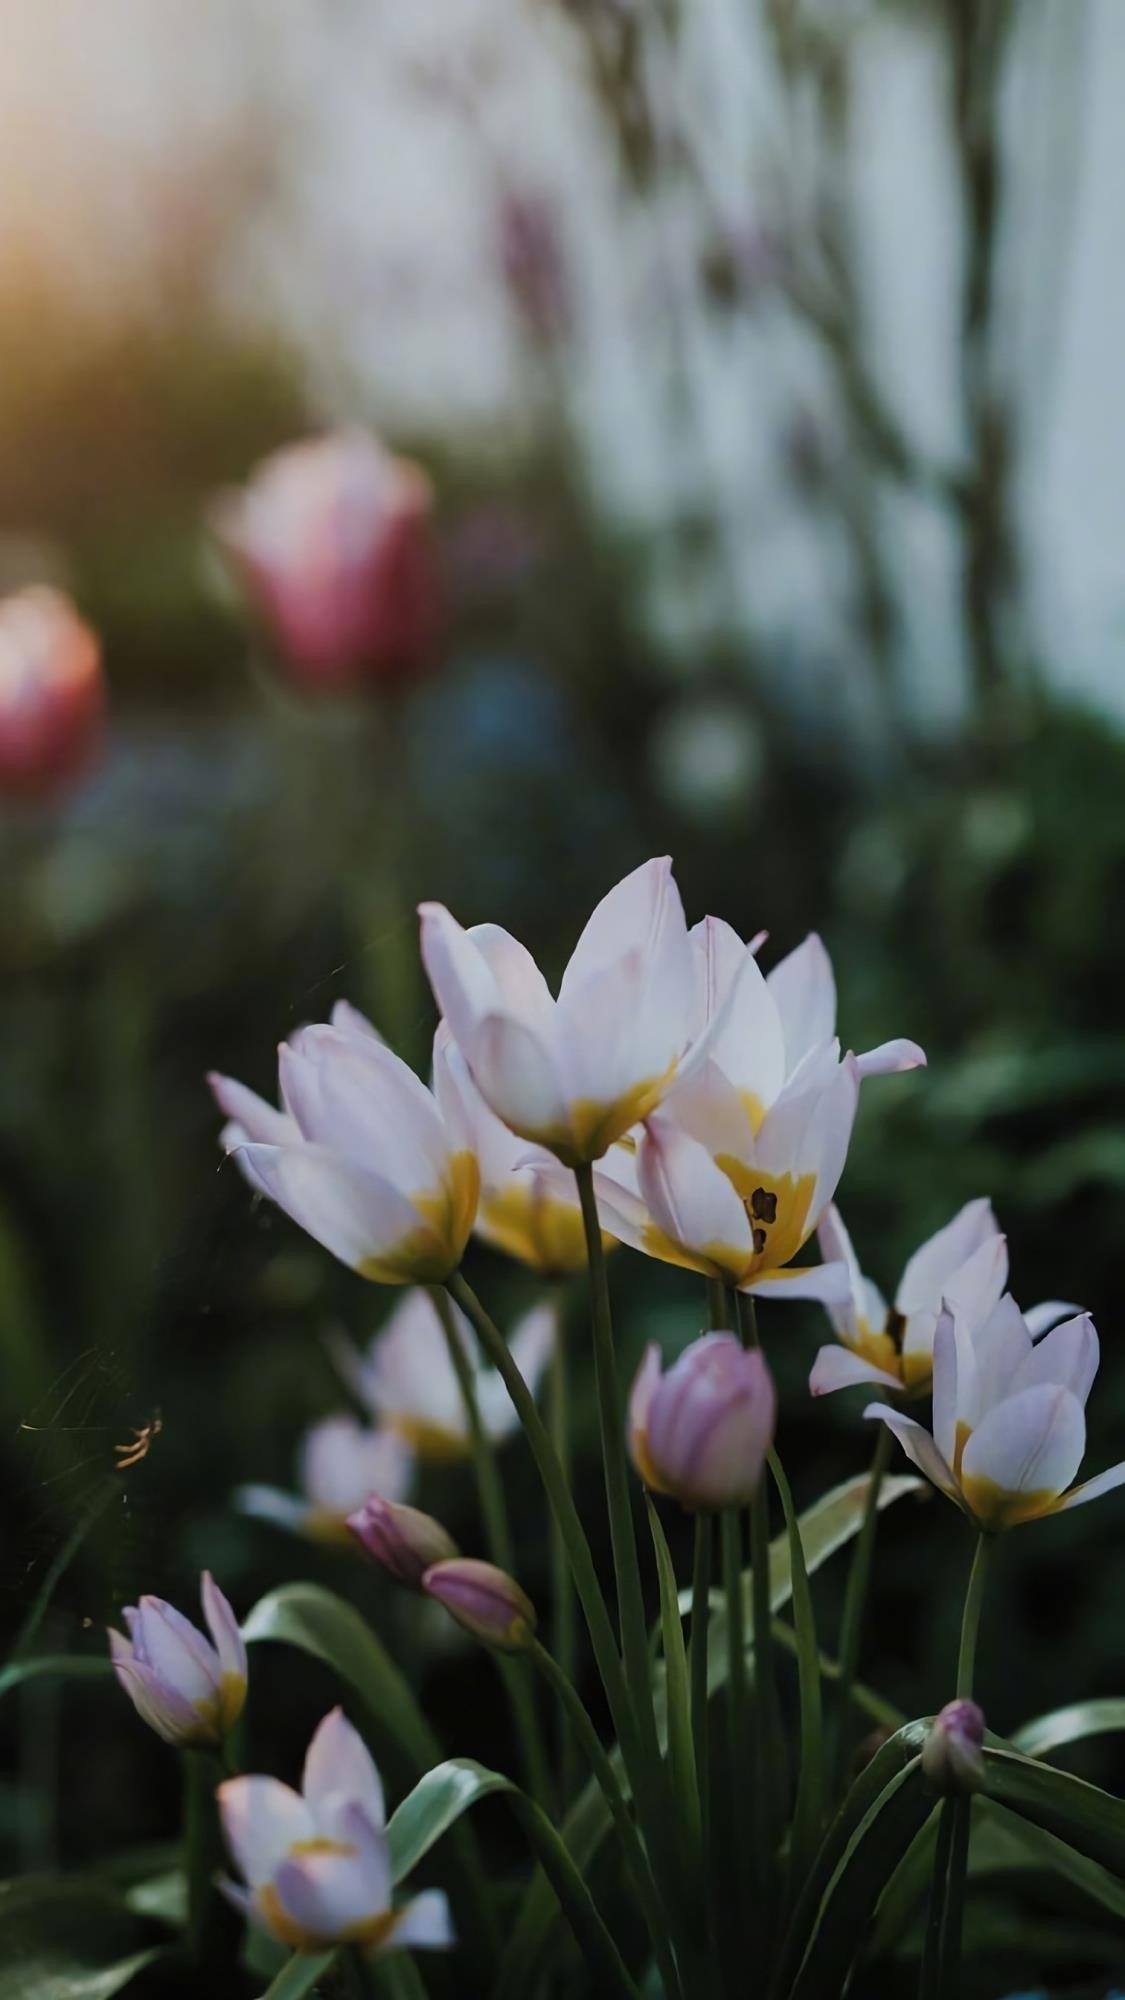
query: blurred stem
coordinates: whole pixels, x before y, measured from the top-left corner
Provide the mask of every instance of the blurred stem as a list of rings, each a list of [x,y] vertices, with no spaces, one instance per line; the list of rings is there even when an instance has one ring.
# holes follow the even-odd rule
[[[960,1792],[943,1799],[935,1852],[926,1940],[919,1990],[919,2000],[956,2000],[960,1990],[961,1940],[971,1821],[971,1794]],[[964,1602],[958,1663],[956,1693],[959,1700],[972,1698],[977,1641],[990,1551],[990,1537],[979,1532]]]
[[[629,1688],[645,1753],[649,1758],[659,1758],[652,1704],[647,1631],[626,1457],[624,1417],[614,1344],[605,1257],[591,1166],[583,1163],[575,1169],[585,1231],[589,1270],[595,1367],[605,1482],[617,1592],[622,1651]]]
[[[728,1330],[731,1326],[731,1303],[726,1287],[721,1279],[711,1278],[706,1281],[710,1330]]]
[[[690,1638],[690,1685],[692,1734],[695,1750],[700,1809],[702,1848],[706,1870],[709,1839],[709,1798],[710,1768],[708,1734],[708,1652],[713,1536],[713,1519],[707,1511],[700,1511],[695,1517],[695,1531]]]
[[[746,1645],[743,1615],[741,1514],[738,1508],[728,1508],[720,1515],[720,1538],[727,1625],[728,1666],[726,1696],[728,1738],[727,1761],[731,1800],[730,1834],[736,1854],[751,1855],[762,1838],[757,1796],[762,1787],[751,1785],[749,1747],[747,1739],[747,1704]],[[734,1967],[744,1968],[749,1957],[749,1898],[737,1897],[732,1911]],[[764,1908],[759,1884],[756,1923],[760,1923]],[[755,1795],[754,1828],[750,1816],[751,1794]],[[764,1872],[760,1859],[756,1873],[760,1878]]]
[[[345,1947],[337,1962],[342,1971],[341,2000],[370,2000],[377,1990],[371,1966],[363,1950],[357,1946]]]
[[[965,1598],[958,1660],[956,1692],[958,1698],[972,1698],[977,1643],[990,1548],[990,1538],[983,1531],[979,1533]]]
[[[552,1602],[552,1651],[562,1673],[572,1685],[576,1677],[575,1600],[566,1549],[559,1525],[552,1513],[549,1518]],[[569,1361],[562,1301],[552,1356],[548,1388],[550,1433],[567,1486],[571,1485]],[[573,1734],[565,1709],[560,1716],[558,1755],[560,1796],[565,1807],[575,1790]]]
[[[506,1573],[514,1573],[514,1549],[504,1494],[492,1442],[481,1416],[472,1363],[459,1336],[448,1297],[440,1287],[434,1287],[431,1294],[442,1325],[448,1351],[464,1404],[486,1540],[491,1560]],[[538,1725],[532,1688],[521,1661],[498,1655],[497,1662],[509,1700],[529,1790],[543,1804],[550,1799],[550,1781],[547,1760]]]
[[[881,1424],[872,1459],[863,1522],[853,1550],[846,1590],[839,1644],[839,1687],[835,1726],[835,1769],[834,1794],[845,1790],[850,1748],[850,1723],[851,1693],[858,1668],[878,1520],[880,1490],[890,1458],[892,1435],[886,1424]]]
[[[185,1868],[188,1893],[188,1947],[193,1959],[201,1964],[217,1956],[226,1908],[215,1886],[215,1877],[224,1860],[215,1790],[224,1773],[219,1757],[203,1749],[187,1749],[182,1754]]]
[[[754,1658],[754,1791],[756,1834],[762,1887],[762,1921],[766,1931],[765,1948],[768,1952],[770,1919],[774,1908],[775,1878],[774,1810],[780,1788],[778,1754],[781,1738],[772,1655],[772,1608],[770,1594],[770,1547],[768,1482],[764,1477],[758,1480],[749,1508],[752,1581],[752,1627]],[[755,1300],[740,1290],[736,1295],[738,1326],[743,1345],[750,1350],[760,1348]]]
[[[666,1914],[642,1843],[612,1764],[572,1681],[546,1648],[533,1638],[529,1655],[552,1691],[602,1793],[621,1840],[627,1868],[633,1881],[668,1995],[681,1993],[678,1971],[668,1942]]]

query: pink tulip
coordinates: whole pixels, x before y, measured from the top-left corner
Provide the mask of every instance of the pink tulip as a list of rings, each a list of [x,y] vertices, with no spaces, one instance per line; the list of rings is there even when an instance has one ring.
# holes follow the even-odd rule
[[[633,1384],[628,1413],[630,1451],[638,1473],[650,1489],[671,1495],[689,1509],[717,1509],[747,1503],[756,1488],[776,1425],[776,1395],[771,1375],[760,1350],[745,1350],[732,1334],[712,1331],[692,1343],[664,1375],[655,1343],[649,1346]]]
[[[31,587],[0,601],[0,791],[39,796],[61,788],[74,779],[94,757],[101,735],[105,704],[105,686],[98,638],[62,593],[45,587]]]
[[[372,434],[351,428],[282,449],[262,462],[243,489],[220,497],[211,516],[216,537],[250,604],[291,678],[309,690],[341,691],[369,683],[398,684],[427,669],[436,651],[441,623],[440,593],[433,536],[431,487],[420,466],[391,454]]]
[[[396,1581],[409,1588],[421,1589],[424,1574],[436,1564],[451,1561],[459,1556],[457,1546],[440,1522],[418,1509],[391,1501],[372,1492],[348,1519],[347,1526],[361,1547]]]
[[[520,1651],[527,1647],[533,1637],[538,1620],[529,1597],[511,1577],[490,1562],[460,1557],[437,1562],[422,1577],[422,1590],[444,1606],[457,1623],[484,1644],[502,1651]]]

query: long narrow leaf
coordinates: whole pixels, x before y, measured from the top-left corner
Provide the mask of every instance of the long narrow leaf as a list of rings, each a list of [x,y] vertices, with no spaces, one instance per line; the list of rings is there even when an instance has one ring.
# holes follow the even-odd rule
[[[701,1838],[700,1800],[692,1730],[689,1674],[682,1622],[678,1611],[675,1572],[663,1528],[651,1499],[647,1497],[647,1509],[659,1579],[662,1641],[665,1670],[668,1751],[673,1787],[693,1863],[699,1854]]]
[[[854,1681],[849,1691],[850,1704],[874,1722],[894,1732],[905,1725],[909,1718],[900,1710],[864,1682]],[[798,1650],[797,1636],[793,1628],[780,1618],[774,1618],[772,1629],[775,1641],[796,1657]],[[840,1666],[838,1661],[822,1650],[818,1654],[818,1663],[821,1679],[836,1683],[840,1677]]]
[[[800,1723],[799,1775],[792,1823],[790,1864],[792,1880],[800,1885],[803,1881],[819,1840],[824,1798],[822,1717],[819,1655],[813,1606],[800,1529],[789,1485],[777,1455],[770,1452],[770,1466],[782,1501],[789,1547],[795,1636],[797,1645]]]
[[[1072,1775],[1035,1761],[1016,1752],[986,1743],[983,1751],[989,1795],[1119,1875],[1125,1875],[1125,1801]]]
[[[1125,1731],[1125,1700],[1107,1698],[1072,1704],[1034,1719],[1015,1731],[1011,1739],[1015,1748],[1034,1758],[1049,1757],[1055,1750],[1091,1737]]]
[[[896,1859],[918,1832],[933,1807],[933,1794],[922,1775],[920,1757],[911,1761],[882,1791],[861,1822],[827,1888],[812,1927],[806,1952],[789,1992],[790,2000],[837,2000],[863,1942],[870,1918]]]
[[[318,1982],[332,1967],[337,1955],[335,1951],[316,1954],[294,1954],[276,1976],[263,1996],[263,2000],[303,2000],[314,1991]]]
[[[426,1773],[391,1816],[387,1828],[393,1883],[404,1880],[435,1843],[470,1808],[487,1795],[513,1790],[511,1781],[469,1759],[449,1759]]]
[[[14,1660],[0,1672],[0,1697],[28,1680],[36,1678],[85,1679],[106,1679],[112,1671],[108,1655],[41,1655],[36,1657]]]

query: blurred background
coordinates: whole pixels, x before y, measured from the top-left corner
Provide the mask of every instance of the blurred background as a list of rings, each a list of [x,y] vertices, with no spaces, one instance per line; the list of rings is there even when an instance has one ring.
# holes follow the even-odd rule
[[[204,1072],[217,1066],[272,1094],[277,1039],[347,995],[421,1068],[434,1020],[416,961],[413,905],[422,894],[511,927],[556,974],[595,898],[645,855],[671,850],[689,912],[770,931],[767,962],[817,927],[833,952],[847,1044],[910,1034],[928,1049],[927,1073],[868,1085],[840,1200],[867,1271],[892,1290],[907,1253],[970,1196],[990,1193],[1009,1236],[1016,1297],[1080,1300],[1099,1321],[1104,1369],[1091,1405],[1090,1469],[1120,1456],[1125,1438],[1120,1235],[1125,1183],[1125,568],[1125,268],[1120,257],[1125,15],[1107,0],[476,0],[459,8],[264,0],[101,0],[0,0],[0,588],[66,591],[103,646],[106,716],[83,750],[0,781],[0,1388],[4,1417],[0,1614],[12,1639],[75,1525],[97,1517],[53,1596],[39,1643],[93,1649],[122,1603],[151,1588],[189,1609],[205,1562],[243,1612],[272,1583],[308,1574],[352,1596],[396,1639],[449,1747],[503,1762],[508,1724],[493,1674],[352,1561],[231,1508],[247,1480],[291,1488],[302,1431],[347,1403],[323,1342],[333,1326],[366,1340],[390,1304],[261,1207],[222,1158]],[[366,426],[430,481],[397,643],[339,680],[285,649],[218,549],[213,501],[280,446],[341,426]],[[112,1686],[31,1686],[0,1715],[2,1872],[73,1862],[175,1829],[175,1774]],[[1125,1537],[1116,1500],[1007,1539],[989,1607],[980,1694],[998,1730],[1066,1699],[1118,1692],[1125,1637]],[[912,1714],[947,1695],[969,1541],[934,1505],[888,1515],[865,1675]],[[825,1326],[813,1305],[773,1311],[764,1333],[784,1394],[782,1449],[800,1504],[868,1460],[858,1397],[810,1404],[803,1383]],[[252,1760],[289,1775],[332,1682],[271,1648],[260,1654],[249,1719]],[[697,1285],[621,1251],[612,1270],[627,1372],[646,1336],[678,1348],[701,1324]],[[1057,1991],[1104,1991],[1104,1960],[1062,1912],[1036,1963],[984,1955],[982,1994],[1048,1972]],[[529,1464],[511,1444],[522,1582],[545,1605],[548,1555]],[[426,1473],[421,1495],[469,1546],[477,1533],[469,1473]],[[474,1251],[479,1287],[508,1319],[538,1294],[528,1275]],[[569,1313],[581,1454],[594,1447],[584,1329]],[[817,1584],[831,1644],[842,1588],[839,1562]],[[112,1448],[150,1426],[148,1455],[118,1475]],[[1106,1742],[1074,1766],[1120,1781]]]

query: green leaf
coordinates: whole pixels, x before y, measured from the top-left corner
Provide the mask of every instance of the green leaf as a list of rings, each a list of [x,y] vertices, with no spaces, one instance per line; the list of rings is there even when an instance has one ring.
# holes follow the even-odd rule
[[[800,1737],[799,1773],[791,1833],[790,1878],[798,1885],[804,1880],[818,1842],[824,1805],[823,1743],[819,1653],[811,1591],[804,1557],[802,1537],[787,1478],[775,1451],[768,1458],[782,1502],[789,1548],[799,1685]]]
[[[0,2000],[110,2000],[141,1970],[155,1961],[169,1947],[157,1929],[128,1910],[119,1898],[98,1885],[71,1878],[29,1877],[0,1885]]]
[[[1049,1757],[1055,1750],[1086,1738],[1125,1730],[1125,1700],[1107,1698],[1076,1703],[1036,1718],[1021,1727],[1011,1738],[1014,1747],[1033,1758]]]
[[[104,1679],[113,1671],[108,1656],[56,1655],[42,1655],[34,1658],[12,1660],[0,1673],[0,1698],[15,1687],[33,1678]]]
[[[315,1584],[299,1582],[280,1587],[255,1604],[242,1629],[246,1644],[274,1642],[292,1645],[325,1663],[353,1688],[363,1702],[376,1731],[421,1771],[439,1760],[442,1752],[403,1675],[359,1612],[335,1594]]]
[[[986,1742],[984,1752],[987,1794],[1117,1874],[1125,1876],[1125,1802],[1070,1774]]]
[[[646,1505],[658,1571],[666,1694],[669,1765],[678,1811],[693,1867],[700,1852],[702,1837],[700,1803],[691,1718],[690,1682],[682,1621],[678,1611],[675,1572],[663,1528],[650,1496],[646,1495]]]
[[[475,1803],[491,1794],[512,1792],[512,1781],[468,1759],[450,1759],[426,1773],[392,1815],[387,1826],[393,1881],[396,1885],[406,1878],[438,1839]]]
[[[869,1476],[861,1473],[822,1496],[799,1519],[807,1573],[811,1575],[860,1531],[866,1506]],[[514,1967],[530,1991],[536,1967],[548,1947],[559,1916],[549,1885],[538,1875],[527,1890],[504,1962],[504,1976]],[[610,1817],[599,1787],[591,1780],[568,1811],[562,1828],[566,1843],[579,1868],[587,1870],[610,1828]],[[791,1596],[791,1564],[788,1537],[783,1534],[770,1545],[771,1610],[782,1611]],[[726,1680],[725,1645],[716,1646],[716,1625],[725,1636],[725,1614],[720,1593],[715,1593],[708,1637],[709,1683],[712,1692]],[[907,1495],[922,1496],[925,1482],[908,1475],[882,1479],[879,1498],[880,1511]],[[691,1612],[691,1588],[679,1594],[678,1607],[682,1615]],[[621,1776],[619,1752],[613,1751],[615,1768]],[[749,1577],[743,1587],[749,1592]]]
[[[294,1954],[273,1980],[263,1996],[263,2000],[302,2000],[313,1992],[319,1980],[329,1971],[337,1955],[335,1951],[314,1954]]]
[[[884,1787],[859,1824],[831,1878],[812,1924],[803,1960],[789,1990],[790,2000],[836,2000],[864,1940],[870,1917],[896,1861],[934,1808],[934,1796],[922,1773],[918,1755]]]
[[[851,1705],[874,1722],[892,1731],[902,1728],[908,1719],[903,1712],[863,1682],[853,1681],[849,1693]],[[798,1648],[796,1633],[782,1618],[775,1618],[772,1627],[773,1639],[796,1657]],[[818,1664],[821,1677],[831,1682],[838,1682],[840,1678],[840,1663],[823,1651],[818,1653]]]

